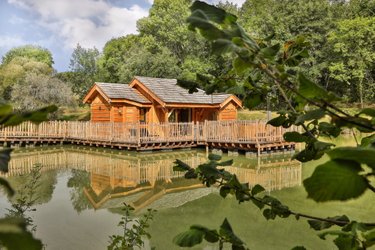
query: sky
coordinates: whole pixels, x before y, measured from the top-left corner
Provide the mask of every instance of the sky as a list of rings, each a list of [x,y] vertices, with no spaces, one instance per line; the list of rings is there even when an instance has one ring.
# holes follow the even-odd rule
[[[0,58],[11,48],[28,44],[39,45],[51,51],[55,62],[54,67],[59,72],[68,70],[71,53],[78,43],[83,47],[87,48],[91,48],[95,47],[101,50],[107,41],[112,38],[137,33],[136,24],[137,20],[148,15],[148,11],[152,4],[153,0],[0,0]],[[230,2],[234,3],[240,6],[246,0],[231,0]],[[205,0],[209,3],[215,3],[220,0]]]

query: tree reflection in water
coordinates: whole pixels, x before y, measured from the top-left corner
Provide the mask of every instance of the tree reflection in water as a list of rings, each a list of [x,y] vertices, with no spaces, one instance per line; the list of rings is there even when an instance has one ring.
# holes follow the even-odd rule
[[[72,169],[71,172],[71,176],[68,181],[67,184],[68,187],[71,188],[70,193],[70,199],[75,210],[79,213],[87,209],[92,208],[91,204],[85,196],[85,193],[83,192],[84,188],[90,185],[90,173],[83,170],[76,169]]]
[[[7,209],[6,217],[11,218],[19,218],[24,220],[28,228],[31,232],[35,233],[36,229],[36,226],[30,213],[36,211],[34,206],[39,199],[39,193],[37,193],[40,186],[41,172],[41,165],[35,165],[32,169],[30,173],[19,177],[24,181],[16,186],[14,186],[16,193],[10,200],[11,204],[11,208]]]

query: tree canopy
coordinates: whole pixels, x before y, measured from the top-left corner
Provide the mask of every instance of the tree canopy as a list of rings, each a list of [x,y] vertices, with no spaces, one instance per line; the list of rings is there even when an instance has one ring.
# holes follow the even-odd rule
[[[10,50],[3,56],[2,60],[2,64],[7,64],[11,62],[14,59],[18,57],[27,58],[31,60],[39,62],[44,63],[50,67],[54,64],[52,53],[48,50],[39,46],[31,45],[26,45],[24,46],[16,47]]]

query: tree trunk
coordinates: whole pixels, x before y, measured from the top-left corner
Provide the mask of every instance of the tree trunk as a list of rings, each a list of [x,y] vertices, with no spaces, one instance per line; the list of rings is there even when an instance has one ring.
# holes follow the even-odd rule
[[[363,95],[363,84],[362,86],[363,82],[363,80],[362,78],[359,82],[359,87],[358,85],[359,90],[359,94],[361,106],[362,110],[364,108]]]

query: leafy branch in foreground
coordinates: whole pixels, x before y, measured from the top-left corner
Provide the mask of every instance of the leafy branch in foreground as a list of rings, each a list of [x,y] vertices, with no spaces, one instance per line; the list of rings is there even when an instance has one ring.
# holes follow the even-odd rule
[[[205,227],[199,225],[195,225],[191,226],[189,230],[185,232],[181,233],[174,238],[173,242],[181,247],[191,247],[195,245],[200,244],[204,238],[207,242],[214,243],[219,242],[219,249],[221,250],[224,248],[224,244],[227,243],[231,244],[232,249],[241,250],[246,250],[245,243],[237,237],[234,233],[232,228],[227,219],[225,219],[220,227],[219,231],[209,229]]]
[[[135,209],[124,202],[124,206],[123,210],[125,213],[118,225],[120,227],[123,229],[123,235],[114,235],[110,236],[110,239],[108,247],[109,250],[130,250],[136,248],[140,248],[144,246],[144,242],[142,237],[146,236],[147,238],[151,238],[151,236],[146,230],[149,226],[150,221],[153,220],[154,215],[156,211],[152,209],[148,209],[146,214],[144,214],[141,218],[137,219],[131,218],[131,212]]]
[[[33,200],[31,197],[30,200],[24,199],[26,200],[21,199],[22,205],[13,204],[13,210],[8,211],[13,215],[20,215],[15,217],[13,216],[6,218],[0,218],[0,248],[5,247],[8,249],[42,249],[43,246],[41,241],[34,238],[31,232],[29,232],[27,227],[32,225],[32,220],[30,217],[26,219],[22,216],[24,212],[32,210],[31,205],[33,204]],[[0,105],[0,128],[17,125],[25,121],[31,121],[37,123],[39,123],[47,119],[48,115],[56,111],[57,107],[53,105],[32,112],[18,113],[14,112],[10,105]],[[6,173],[8,172],[8,166],[10,159],[11,149],[8,148],[0,150],[0,171]],[[16,193],[5,178],[0,178],[0,186],[5,189],[9,197],[11,197]],[[35,187],[36,182],[33,184],[29,184],[31,189],[29,191]],[[37,177],[37,173],[36,175],[33,177]],[[39,172],[37,171],[33,173]]]
[[[294,211],[277,199],[271,196],[264,194],[265,189],[258,184],[250,188],[249,183],[240,183],[236,175],[231,173],[220,167],[232,165],[233,161],[231,160],[220,162],[222,156],[210,154],[208,162],[200,165],[196,168],[192,168],[187,164],[179,160],[175,161],[174,171],[181,171],[185,172],[185,178],[190,179],[199,179],[208,187],[216,184],[220,190],[220,195],[224,198],[230,194],[234,196],[239,203],[244,202],[251,202],[261,210],[264,217],[268,220],[272,220],[277,217],[286,218],[293,216],[298,220],[301,218],[306,218],[311,227],[316,230],[324,230],[319,236],[323,239],[328,235],[336,236],[335,243],[339,248],[344,244],[350,243],[353,247],[348,249],[365,249],[370,246],[375,245],[375,223],[364,223],[352,221],[345,215],[325,218],[310,215]],[[203,237],[210,242],[218,242],[220,238],[215,238],[216,241],[213,241],[212,235],[216,235],[216,231],[209,230],[201,226],[192,226],[190,230],[176,237],[174,242],[180,246],[192,246],[201,242]],[[338,227],[341,229],[332,231],[326,230],[334,226]],[[228,242],[234,244],[233,241],[223,241]]]
[[[375,110],[368,108],[360,110],[357,114],[351,115],[334,104],[341,99],[309,79],[304,73],[300,72],[298,67],[309,55],[308,50],[309,44],[304,37],[300,36],[283,44],[272,42],[272,36],[262,39],[257,39],[250,36],[237,22],[237,17],[221,9],[197,0],[191,7],[192,14],[187,20],[190,29],[199,32],[211,45],[213,52],[220,55],[227,54],[233,56],[232,70],[227,78],[223,79],[198,76],[197,80],[207,87],[208,92],[215,90],[224,90],[238,94],[246,107],[251,108],[256,106],[262,102],[266,102],[267,95],[275,89],[284,97],[288,109],[278,112],[279,116],[267,122],[273,126],[287,128],[293,126],[300,126],[304,132],[291,132],[284,134],[284,140],[291,142],[305,143],[305,148],[293,157],[299,161],[305,162],[321,158],[325,153],[329,152],[330,160],[316,168],[312,177],[303,182],[309,197],[316,201],[343,200],[359,197],[368,189],[375,192],[375,188],[371,183],[371,179],[375,174]],[[322,137],[334,138],[339,136],[343,129],[358,129],[362,133],[370,133],[355,147],[343,147],[333,150],[334,144],[323,141]],[[199,84],[190,85],[193,92]],[[367,161],[363,155],[369,156]]]

